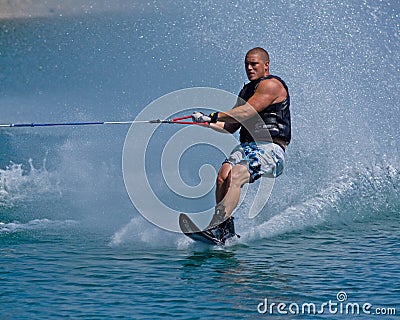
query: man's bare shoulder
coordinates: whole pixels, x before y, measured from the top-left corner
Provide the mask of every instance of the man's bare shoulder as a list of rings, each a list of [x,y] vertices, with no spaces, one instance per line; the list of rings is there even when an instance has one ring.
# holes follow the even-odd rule
[[[278,80],[274,78],[271,78],[267,79],[261,80],[257,87],[256,91],[262,91],[267,90],[278,91],[282,89],[283,89],[286,91],[282,83]]]
[[[274,78],[269,78],[271,79],[266,79],[261,81],[258,86],[256,90],[257,95],[258,94],[274,96],[279,100],[286,98],[287,94],[286,90],[282,83],[278,80]]]

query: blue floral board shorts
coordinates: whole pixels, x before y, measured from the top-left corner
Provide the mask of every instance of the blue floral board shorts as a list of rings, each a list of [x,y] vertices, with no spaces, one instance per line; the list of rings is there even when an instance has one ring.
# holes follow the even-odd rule
[[[228,158],[224,162],[230,163],[233,166],[239,164],[245,165],[250,173],[250,184],[263,176],[271,178],[275,178],[282,174],[285,162],[285,151],[277,144],[270,142],[250,142],[248,143],[243,143],[239,145],[233,150]]]

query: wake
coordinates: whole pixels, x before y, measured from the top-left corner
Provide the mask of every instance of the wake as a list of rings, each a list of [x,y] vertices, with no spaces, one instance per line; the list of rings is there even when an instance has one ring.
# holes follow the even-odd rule
[[[315,194],[294,205],[285,208],[282,212],[275,215],[266,221],[243,232],[243,241],[267,238],[324,224],[350,224],[357,221],[365,222],[393,215],[397,215],[400,209],[397,199],[397,192],[400,187],[400,173],[399,169],[390,164],[385,163],[353,172],[352,175],[346,175],[341,177],[324,188]]]

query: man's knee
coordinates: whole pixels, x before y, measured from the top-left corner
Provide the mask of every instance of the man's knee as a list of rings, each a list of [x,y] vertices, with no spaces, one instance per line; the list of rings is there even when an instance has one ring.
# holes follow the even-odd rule
[[[217,183],[218,185],[222,185],[228,181],[229,181],[232,167],[229,163],[224,163],[220,169],[217,176]]]
[[[231,171],[232,179],[232,184],[235,184],[240,186],[241,188],[245,183],[249,182],[250,176],[250,174],[246,166],[240,164],[234,166]]]

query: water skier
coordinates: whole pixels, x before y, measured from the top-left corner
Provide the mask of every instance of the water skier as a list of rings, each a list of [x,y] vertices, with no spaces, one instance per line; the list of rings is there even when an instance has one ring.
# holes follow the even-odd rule
[[[252,183],[261,177],[275,178],[282,174],[285,162],[285,150],[291,139],[290,98],[288,88],[284,81],[278,77],[270,74],[269,68],[270,64],[269,54],[265,49],[257,47],[248,51],[245,57],[245,68],[249,83],[245,84],[239,94],[236,104],[229,112],[214,112],[209,115],[205,115],[200,112],[194,112],[192,116],[193,122],[209,122],[209,127],[219,132],[233,133],[240,129],[240,143],[223,163],[218,173],[216,185],[216,201],[215,212],[206,232],[218,239],[223,241],[235,235],[232,213],[238,204],[240,197],[241,187],[247,183]]]

